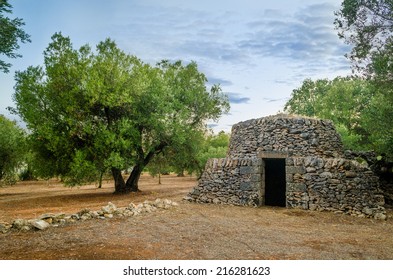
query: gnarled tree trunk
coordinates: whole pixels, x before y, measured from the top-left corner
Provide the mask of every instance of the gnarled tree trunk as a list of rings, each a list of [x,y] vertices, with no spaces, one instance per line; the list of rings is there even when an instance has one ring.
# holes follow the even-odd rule
[[[113,168],[111,169],[115,184],[115,194],[121,194],[129,192],[126,187],[126,185],[121,173],[121,170],[117,168]]]
[[[137,192],[139,191],[138,184],[141,174],[143,170],[143,166],[142,164],[139,164],[135,165],[128,179],[127,178],[126,186],[125,186],[129,192]]]

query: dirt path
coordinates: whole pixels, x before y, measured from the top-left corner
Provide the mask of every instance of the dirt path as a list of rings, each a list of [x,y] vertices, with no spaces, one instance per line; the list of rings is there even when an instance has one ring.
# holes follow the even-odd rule
[[[113,190],[110,182],[101,190],[88,186],[78,189],[66,189],[54,182],[41,184],[37,182],[0,189],[0,220],[9,221],[17,217],[30,218],[49,212],[74,213],[84,208],[97,209],[111,201],[119,206],[125,206],[132,202],[140,202],[157,198],[167,198],[179,202],[180,206],[166,210],[162,210],[133,217],[102,220],[92,220],[36,232],[0,234],[0,259],[393,259],[393,217],[386,221],[358,218],[335,214],[267,207],[263,208],[252,208],[216,205],[191,204],[181,200],[195,183],[195,179],[170,176],[163,177],[163,185],[157,185],[157,180],[144,175],[141,186],[143,192],[127,196],[116,196],[111,194]]]

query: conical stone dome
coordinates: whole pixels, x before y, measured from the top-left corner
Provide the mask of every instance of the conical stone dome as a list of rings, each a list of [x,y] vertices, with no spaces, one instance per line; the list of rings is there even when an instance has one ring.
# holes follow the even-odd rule
[[[281,153],[290,156],[310,156],[314,155],[322,157],[342,157],[344,152],[342,142],[340,137],[331,121],[303,117],[280,114],[277,115],[241,122],[233,126],[229,148],[228,157],[237,158],[246,158],[263,157],[263,153]]]

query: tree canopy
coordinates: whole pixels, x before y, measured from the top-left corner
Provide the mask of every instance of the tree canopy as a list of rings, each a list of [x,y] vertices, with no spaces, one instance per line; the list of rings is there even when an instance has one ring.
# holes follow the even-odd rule
[[[393,92],[393,0],[343,0],[341,10],[336,12],[336,16],[335,25],[339,32],[339,36],[352,46],[352,51],[348,56],[352,61],[354,68],[361,77],[366,78],[368,83],[372,84],[373,90],[373,97],[367,105],[367,110],[360,112],[363,117],[363,127],[369,132],[369,138],[377,150],[381,152],[386,152],[389,157],[393,158]]]
[[[337,78],[332,80],[324,79],[314,81],[309,79],[305,80],[300,88],[293,90],[291,98],[284,107],[286,112],[325,119],[329,119],[333,121],[341,135],[345,146],[350,149],[357,150],[363,150],[374,149],[380,153],[386,153],[393,157],[393,152],[390,147],[392,140],[390,125],[385,122],[389,120],[384,119],[389,109],[388,105],[382,103],[383,96],[376,89],[374,84],[364,79],[353,77]]]
[[[179,149],[172,150],[169,157],[171,165],[174,167],[175,172],[180,174],[184,171],[191,173],[195,172],[199,178],[202,175],[207,161],[210,158],[222,158],[226,156],[229,144],[230,135],[222,131],[217,134],[212,133],[196,134],[192,135],[192,141],[190,141]]]
[[[2,115],[0,115],[0,180],[13,181],[18,169],[22,165],[25,158],[25,134],[23,130],[17,126],[15,122],[8,119]]]
[[[152,164],[149,165],[148,170],[150,174],[154,176],[158,175],[160,180],[160,174],[174,172],[178,174],[178,176],[184,176],[184,172],[191,174],[195,174],[199,177],[201,176],[206,164],[207,160],[211,158],[222,158],[226,156],[229,144],[230,135],[221,130],[218,134],[215,134],[211,131],[203,133],[202,131],[197,131],[192,135],[191,135],[188,142],[181,146],[171,147],[166,148],[163,153],[153,159]]]
[[[95,53],[88,44],[74,50],[70,39],[57,32],[52,36],[52,41],[44,52],[44,66],[31,66],[24,71],[17,72],[14,99],[17,107],[11,110],[18,114],[27,124],[37,157],[42,157],[46,175],[62,176],[69,184],[78,184],[86,180],[94,180],[102,173],[110,170],[115,180],[115,192],[122,193],[138,190],[138,180],[144,167],[167,147],[180,147],[188,143],[195,131],[203,131],[207,120],[216,119],[229,109],[229,102],[217,84],[207,89],[205,75],[199,71],[195,61],[185,65],[180,61],[162,61],[154,66],[145,63],[136,57],[128,54],[119,49],[114,41],[107,39],[98,44]],[[127,180],[123,179],[121,171],[132,167],[132,171]]]
[[[336,12],[337,17],[335,21],[336,28],[339,30],[339,36],[345,39],[347,43],[354,47],[348,57],[354,62],[356,68],[366,70],[368,75],[377,75],[385,79],[392,81],[393,60],[392,56],[393,46],[393,1],[389,0],[343,0],[340,12]]]
[[[30,42],[30,36],[21,28],[24,24],[23,20],[19,18],[10,19],[6,14],[12,14],[12,6],[8,2],[8,0],[0,0],[0,54],[4,55],[8,58],[16,58],[22,56],[16,52],[19,48],[19,41],[23,43]],[[0,58],[0,71],[7,73],[12,65],[4,61]]]

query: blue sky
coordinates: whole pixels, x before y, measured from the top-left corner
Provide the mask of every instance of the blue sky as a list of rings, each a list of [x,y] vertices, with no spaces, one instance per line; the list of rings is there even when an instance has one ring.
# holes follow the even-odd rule
[[[32,43],[22,44],[19,53],[24,56],[16,60],[9,60],[13,65],[9,74],[0,73],[0,114],[11,116],[5,107],[13,106],[12,97],[15,71],[25,70],[28,66],[42,64],[44,50],[48,45],[53,34],[60,31],[71,38],[75,48],[87,43],[93,46],[108,37],[115,40],[120,48],[129,53],[137,56],[146,62],[154,64],[163,59],[190,61],[196,61],[200,70],[205,73],[210,83],[220,83],[224,92],[228,94],[231,104],[231,110],[229,114],[222,117],[218,123],[209,123],[215,131],[224,130],[229,132],[232,125],[240,121],[275,114],[282,110],[293,89],[299,87],[305,78],[332,78],[351,74],[349,61],[343,55],[350,50],[338,37],[334,28],[334,12],[340,8],[341,0],[268,0],[208,0],[187,1],[177,0],[113,0],[109,1],[105,0],[9,0],[13,7],[13,17],[23,18],[26,24],[24,30],[31,35]]]

